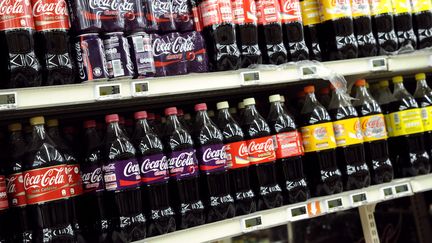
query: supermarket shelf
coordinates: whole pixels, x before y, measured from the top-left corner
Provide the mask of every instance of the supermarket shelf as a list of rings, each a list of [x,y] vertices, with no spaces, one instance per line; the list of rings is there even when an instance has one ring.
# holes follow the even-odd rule
[[[224,238],[231,237],[256,230],[269,228],[289,222],[296,221],[319,216],[348,209],[366,205],[372,205],[380,202],[402,197],[410,196],[417,192],[432,190],[432,174],[410,178],[396,179],[391,182],[373,186],[358,190],[349,191],[329,196],[314,198],[302,203],[295,204],[258,212],[249,215],[241,216],[189,229],[174,232],[169,234],[146,239],[139,242],[156,242],[160,243],[167,242],[205,242],[219,240]]]
[[[327,62],[320,64],[311,62],[291,63],[279,66],[259,66],[254,69],[245,69],[234,71],[185,75],[172,77],[154,78],[142,80],[117,80],[106,82],[91,82],[80,84],[4,90],[0,90],[0,110],[26,110],[40,108],[79,105],[113,100],[118,101],[130,100],[134,98],[151,97],[159,97],[171,95],[203,92],[264,85],[281,84],[322,77],[327,74],[322,70],[331,70],[347,77],[362,75],[367,76],[380,75],[390,72],[402,72],[424,70],[430,69],[431,65],[432,50],[394,56],[384,56]]]

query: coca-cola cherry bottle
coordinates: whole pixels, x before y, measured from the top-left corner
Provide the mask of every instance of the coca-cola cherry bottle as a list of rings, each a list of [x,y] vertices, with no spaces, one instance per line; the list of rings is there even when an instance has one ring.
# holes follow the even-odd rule
[[[140,167],[142,187],[143,204],[147,220],[147,235],[151,236],[163,234],[176,230],[176,224],[174,216],[174,211],[170,205],[169,197],[168,178],[169,180],[168,161],[167,157],[163,152],[163,146],[161,141],[157,134],[151,129],[147,121],[147,111],[140,111],[133,114],[136,121],[134,133],[132,140],[137,150],[137,156]]]
[[[165,108],[165,114],[167,118],[166,124],[164,128],[165,133],[164,140],[165,150],[169,158],[170,192],[171,200],[176,212],[177,218],[177,228],[183,229],[203,224],[205,224],[204,205],[200,197],[200,192],[198,182],[198,161],[195,154],[194,144],[191,136],[180,123],[177,117],[177,111],[176,107]]]
[[[223,136],[221,132],[212,121],[207,113],[207,106],[205,103],[195,104],[196,117],[194,126],[195,128],[194,135],[195,143],[197,150],[197,157],[199,162],[200,178],[203,199],[206,204],[207,222],[212,222],[228,218],[234,217],[235,213],[234,200],[230,193],[230,186],[229,177],[227,171],[227,160],[223,142]]]
[[[253,188],[257,197],[257,210],[261,210],[273,208],[281,206],[283,203],[282,190],[277,181],[276,172],[276,153],[270,128],[265,120],[258,112],[255,106],[255,98],[248,98],[243,100],[245,107],[243,118],[243,122],[242,127],[245,134],[245,139],[247,139],[248,151],[251,165],[250,169],[251,175],[251,180],[253,184]]]
[[[267,119],[272,133],[276,142],[276,151],[278,178],[278,182],[282,187],[284,198],[284,204],[291,204],[307,200],[310,196],[310,195],[303,169],[302,157],[304,153],[304,151],[301,139],[301,134],[298,130],[294,120],[283,108],[280,95],[273,95],[268,98],[271,104],[269,114]]]
[[[146,235],[146,231],[145,218],[142,212],[142,199],[140,187],[141,180],[138,161],[135,157],[136,151],[134,147],[122,130],[119,125],[119,116],[116,114],[106,115],[107,129],[103,153],[104,163],[103,170],[106,194],[105,201],[108,212],[111,212],[112,241],[117,242],[129,242],[143,239]]]
[[[103,162],[101,151],[102,149],[102,141],[96,129],[96,120],[88,120],[84,122],[83,151],[83,156],[80,165],[83,188],[83,194],[80,199],[78,205],[78,217],[83,234],[87,242],[103,242],[107,239],[108,231],[108,213],[105,207],[104,195],[105,189],[102,170]]]
[[[29,119],[33,129],[31,141],[27,148],[24,156],[23,165],[24,186],[27,200],[27,205],[30,223],[33,231],[33,242],[75,242],[75,235],[71,223],[72,222],[69,198],[70,197],[69,182],[67,172],[67,162],[58,147],[48,135],[44,127],[45,121],[43,117],[40,116]]]
[[[228,172],[230,176],[231,191],[234,196],[235,203],[236,215],[243,215],[252,213],[256,211],[255,195],[251,186],[249,172],[249,165],[250,165],[246,142],[244,139],[244,134],[240,126],[233,118],[229,112],[229,105],[227,101],[217,103],[217,109],[219,110],[217,118],[217,124],[222,133],[225,145],[225,149],[227,157]]]
[[[32,234],[28,220],[28,215],[26,207],[27,203],[22,172],[22,162],[24,154],[26,150],[26,143],[22,135],[22,127],[20,123],[14,123],[7,126],[10,133],[9,140],[9,155],[7,159],[7,164],[5,167],[5,171],[7,191],[7,196],[9,200],[9,215],[15,219],[10,221],[10,225],[11,233],[10,231],[11,239],[14,242],[30,242],[32,238]]]

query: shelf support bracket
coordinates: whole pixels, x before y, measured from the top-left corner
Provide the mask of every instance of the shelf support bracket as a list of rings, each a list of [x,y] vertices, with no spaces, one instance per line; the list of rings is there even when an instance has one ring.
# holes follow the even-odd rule
[[[363,232],[364,238],[366,243],[379,243],[380,241],[375,221],[374,214],[376,204],[372,204],[368,205],[365,205],[358,208],[360,216]]]

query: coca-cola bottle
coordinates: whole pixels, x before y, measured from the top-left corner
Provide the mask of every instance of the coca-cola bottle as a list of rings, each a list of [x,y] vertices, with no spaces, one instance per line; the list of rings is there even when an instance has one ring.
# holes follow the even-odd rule
[[[57,146],[47,133],[44,127],[45,121],[43,117],[40,116],[29,119],[33,129],[31,141],[27,147],[23,162],[24,187],[27,200],[27,207],[29,215],[30,225],[33,232],[33,242],[75,242],[75,234],[71,224],[72,220],[69,198],[70,197],[69,182],[67,172],[67,162],[63,155]]]
[[[119,116],[116,114],[106,115],[107,129],[103,151],[103,158],[104,160],[103,171],[105,186],[105,203],[111,219],[110,226],[112,230],[111,240],[114,242],[129,242],[143,239],[146,235],[146,231],[145,218],[142,212],[142,197],[140,187],[141,178],[138,161],[135,157],[136,151],[134,147],[122,130],[119,125]]]
[[[140,168],[142,186],[142,197],[147,200],[143,200],[143,206],[146,214],[147,222],[147,235],[152,236],[159,235],[175,231],[176,225],[174,215],[174,211],[170,205],[168,181],[169,177],[168,164],[167,156],[163,152],[163,145],[157,134],[151,129],[147,121],[147,111],[140,111],[133,114],[136,121],[134,133],[132,140],[137,150],[137,155]]]
[[[271,135],[271,130],[264,118],[259,114],[255,106],[255,98],[248,98],[243,100],[245,107],[242,128],[245,134],[245,139],[247,140],[248,150],[251,165],[250,168],[252,186],[257,196],[257,210],[261,210],[273,208],[281,206],[283,203],[282,190],[277,181],[276,170],[276,153],[272,136]]]
[[[144,5],[142,0],[123,0],[119,5],[118,7],[120,11],[121,17],[124,18],[125,25],[124,31],[127,33],[142,31],[146,28],[147,22],[146,24],[146,19],[144,13]]]
[[[0,44],[2,47],[0,54],[0,72],[5,75],[2,88],[13,88],[39,86],[42,84],[41,66],[36,56],[34,49],[34,37],[35,29],[30,1],[2,1],[0,12]]]
[[[71,54],[71,47],[69,41],[68,31],[70,27],[69,20],[69,16],[67,8],[66,1],[58,0],[31,0],[33,8],[33,17],[35,21],[36,33],[35,37],[36,45],[36,52],[43,68],[43,84],[48,85],[69,84],[74,83],[74,79],[75,77],[70,52]]]
[[[300,0],[304,36],[307,47],[309,51],[309,59],[314,60],[321,61],[322,59],[321,48],[319,43],[318,34],[318,27],[320,23],[320,12],[319,5],[317,0]]]
[[[96,120],[88,120],[84,122],[83,151],[83,156],[80,165],[83,188],[83,193],[78,203],[78,217],[82,232],[87,242],[103,242],[107,240],[108,230],[108,213],[105,207],[104,194],[104,185],[102,169],[103,161],[101,152],[102,146],[102,141],[96,129]]]
[[[188,0],[172,0],[172,10],[174,21],[176,26],[176,30],[180,32],[192,31],[194,28],[194,20],[192,16],[192,11],[191,7],[192,7]]]
[[[203,224],[205,223],[204,205],[200,197],[198,170],[198,161],[195,154],[194,144],[191,136],[180,123],[177,117],[177,107],[170,107],[165,109],[165,113],[167,120],[164,130],[164,146],[168,157],[170,180],[169,185],[170,189],[171,203],[174,207],[177,217],[177,229],[184,229]]]
[[[205,103],[195,104],[195,111],[197,112],[194,127],[194,137],[199,165],[202,196],[206,207],[206,222],[212,222],[228,218],[234,217],[235,213],[234,200],[230,193],[230,185],[229,176],[227,172],[227,160],[223,142],[223,136],[221,132],[213,122],[207,113],[207,106]]]
[[[26,207],[27,203],[22,172],[23,168],[22,167],[23,157],[26,150],[26,143],[22,135],[22,127],[20,123],[12,123],[7,127],[10,133],[9,140],[9,155],[7,159],[7,164],[5,167],[6,184],[7,188],[7,194],[9,201],[9,214],[11,219],[15,219],[9,222],[11,232],[9,232],[12,242],[30,242],[32,238],[32,233],[30,229],[30,225],[28,219],[28,213]]]
[[[423,122],[425,147],[428,153],[430,158],[432,157],[432,123],[431,119],[432,111],[432,90],[427,83],[426,78],[426,73],[419,73],[415,75],[417,83],[416,89],[414,93],[414,96],[421,109],[422,120]]]
[[[227,156],[228,172],[230,176],[230,182],[235,202],[235,211],[236,215],[243,215],[252,213],[256,211],[255,195],[252,189],[249,173],[249,165],[250,165],[246,142],[244,139],[244,134],[241,128],[228,111],[229,105],[227,101],[216,103],[219,111],[217,118],[217,124],[222,133],[224,139],[225,149]]]
[[[278,183],[282,186],[285,204],[295,203],[307,200],[310,196],[310,195],[305,176],[303,172],[303,167],[302,156],[304,155],[304,151],[301,139],[301,134],[298,130],[294,120],[283,108],[280,95],[273,95],[269,97],[270,104],[271,102],[270,111],[267,120],[270,126],[271,132],[274,136],[276,150]]]
[[[413,29],[412,12],[411,0],[392,0],[392,4],[394,16],[393,20],[394,22],[394,26],[397,38],[399,44],[399,48],[408,50],[409,51],[416,49],[417,45],[417,38],[415,34]]]

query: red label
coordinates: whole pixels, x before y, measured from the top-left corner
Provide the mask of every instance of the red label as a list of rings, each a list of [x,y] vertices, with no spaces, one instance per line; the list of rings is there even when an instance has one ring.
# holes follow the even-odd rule
[[[24,179],[24,186],[26,194],[28,204],[34,204],[46,202],[65,198],[69,197],[69,188],[68,177],[66,171],[66,165],[63,164],[54,166],[26,171],[23,173]]]
[[[83,193],[82,180],[82,179],[80,175],[80,170],[79,165],[75,164],[73,165],[67,165],[67,170],[66,172],[68,176],[68,180],[70,191],[70,196],[77,196]]]
[[[203,28],[202,25],[202,21],[200,17],[199,8],[195,6],[193,7],[192,8],[192,13],[195,25],[195,30],[199,32],[201,32]]]
[[[10,175],[6,178],[7,186],[7,190],[9,201],[10,206],[13,207],[18,207],[27,205],[27,201],[24,186],[24,182],[22,173],[16,173],[12,175]]]
[[[258,164],[262,163],[271,162],[275,160],[276,158],[275,148],[273,138],[272,136],[268,136],[264,137],[253,139],[247,141],[249,158],[251,164]]]
[[[22,28],[29,28],[34,29],[34,24],[32,14],[32,9],[29,0],[0,0],[0,31],[6,30]]]
[[[248,147],[245,141],[240,141],[238,142],[230,143],[225,145],[225,152],[226,150],[228,168],[231,169],[235,169],[249,166],[250,162],[249,163]]]
[[[37,32],[38,31],[57,29],[68,30],[70,26],[69,23],[69,17],[67,8],[67,4],[65,0],[32,0],[33,12],[33,16]]]
[[[233,16],[235,25],[236,24],[255,23],[257,23],[256,6],[255,1],[253,0],[231,0]]]
[[[6,185],[5,176],[1,175],[0,178],[0,210],[4,210],[8,208],[8,203],[7,190]]]
[[[258,24],[263,25],[269,24],[271,23],[280,22],[279,14],[280,12],[280,7],[278,1],[279,0],[257,0],[256,4],[257,12]]]
[[[279,0],[280,6],[281,19],[282,23],[301,22],[302,18],[301,17],[301,12],[299,0]]]
[[[293,132],[288,132],[280,133],[274,136],[277,144],[276,153],[277,160],[278,159],[302,155],[304,154],[304,150],[302,144],[301,138],[301,134],[300,133],[296,131],[291,131]]]
[[[232,22],[232,16],[231,1],[229,0],[205,0],[199,5],[200,9],[201,16],[203,23],[204,27],[210,26],[216,24],[220,24],[226,22]]]

